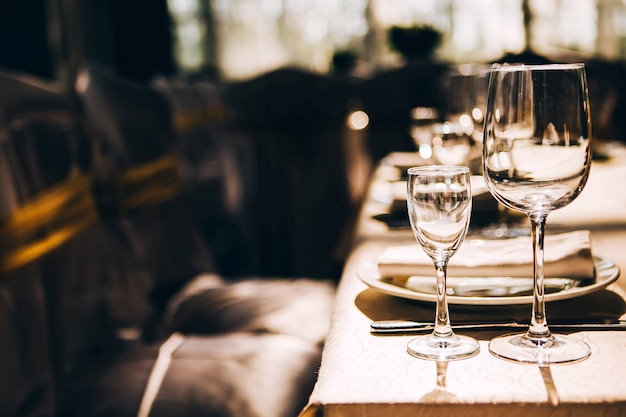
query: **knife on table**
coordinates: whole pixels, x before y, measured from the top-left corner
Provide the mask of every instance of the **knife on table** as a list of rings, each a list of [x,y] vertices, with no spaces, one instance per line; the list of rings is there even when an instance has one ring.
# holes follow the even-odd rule
[[[388,334],[414,334],[428,332],[434,330],[434,324],[431,322],[424,322],[405,320],[382,320],[372,322],[370,326],[370,332],[373,334],[383,335]],[[550,330],[579,330],[583,331],[594,330],[626,330],[626,320],[603,320],[579,322],[569,321],[556,321],[548,323]],[[511,320],[499,322],[481,322],[471,323],[463,322],[451,325],[453,330],[495,330],[518,329],[527,329],[530,324]]]

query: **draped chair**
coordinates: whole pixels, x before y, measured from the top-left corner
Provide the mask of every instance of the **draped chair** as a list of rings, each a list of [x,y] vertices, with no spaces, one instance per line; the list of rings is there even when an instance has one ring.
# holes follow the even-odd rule
[[[102,354],[118,349],[120,345],[118,330],[138,324],[148,307],[126,284],[127,280],[124,251],[118,251],[98,222],[89,169],[91,162],[90,140],[84,134],[82,124],[70,101],[61,94],[58,86],[20,74],[3,71],[0,75],[0,179],[0,340],[0,416],[54,416],[67,381],[76,371]]]
[[[19,172],[11,172],[13,158],[6,117],[4,117],[0,140],[0,289],[0,415],[53,416],[55,399],[53,365],[50,355],[50,339],[48,324],[47,306],[44,294],[45,284],[42,269],[40,263],[18,261],[20,250],[28,250],[28,243],[17,232],[21,207],[24,207],[25,193],[21,184],[21,176]],[[26,190],[28,196],[34,196],[36,190]],[[0,79],[2,85],[7,84],[4,75]]]
[[[240,253],[252,253],[252,238],[249,233],[250,225],[247,214],[254,206],[251,197],[254,191],[252,178],[255,173],[251,170],[254,153],[249,141],[235,134],[229,127],[231,116],[223,97],[223,86],[211,80],[195,78],[156,76],[151,83],[151,88],[166,98],[170,106],[175,147],[181,156],[183,177],[188,190],[193,211],[197,218],[200,230],[210,245],[217,268],[222,273],[228,275],[244,275],[254,272],[252,257],[241,258]]]
[[[108,226],[132,243],[132,253],[148,271],[152,280],[152,301],[158,312],[162,311],[170,294],[179,289],[194,276],[202,272],[215,272],[211,251],[199,231],[182,172],[182,159],[176,148],[172,131],[170,108],[165,99],[147,87],[120,80],[103,69],[91,67],[81,72],[76,84],[77,102],[93,134],[102,158],[94,168],[96,178],[99,207]]]
[[[347,167],[348,155],[346,119],[349,111],[350,90],[347,84],[331,78],[292,68],[282,68],[228,86],[224,93],[225,100],[232,113],[232,130],[247,137],[255,151],[254,174],[245,180],[254,181],[254,209],[252,222],[258,259],[258,270],[265,274],[292,275],[306,275],[316,277],[338,277],[343,266],[342,244],[357,209],[351,197],[349,173]]]

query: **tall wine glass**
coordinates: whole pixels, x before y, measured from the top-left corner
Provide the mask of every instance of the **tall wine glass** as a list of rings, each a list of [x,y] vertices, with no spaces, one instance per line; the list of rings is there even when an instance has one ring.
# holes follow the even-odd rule
[[[507,65],[493,65],[490,75],[483,142],[483,170],[486,183],[494,197],[508,208],[525,213],[530,218],[534,265],[534,292],[530,324],[527,333],[501,336],[490,341],[489,348],[494,356],[518,362],[546,364],[580,361],[591,355],[589,346],[579,339],[551,333],[548,326],[544,297],[544,239],[546,219],[549,213],[566,205],[575,199],[583,189],[589,175],[591,160],[590,147],[590,111],[585,68],[582,64]]]
[[[408,168],[407,197],[407,208],[412,229],[416,239],[425,252],[433,261],[436,273],[437,293],[435,324],[434,331],[428,335],[419,336],[408,343],[407,349],[410,354],[417,357],[434,360],[453,360],[472,356],[479,352],[479,343],[470,337],[456,335],[451,328],[446,293],[446,271],[449,258],[455,253],[465,238],[468,229],[472,206],[470,176],[469,168],[462,166],[454,166],[439,165]]]

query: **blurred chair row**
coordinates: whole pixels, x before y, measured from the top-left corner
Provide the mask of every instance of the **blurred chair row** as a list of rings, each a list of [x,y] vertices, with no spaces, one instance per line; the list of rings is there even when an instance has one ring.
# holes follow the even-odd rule
[[[0,288],[0,416],[295,416],[303,407],[314,382],[334,296],[334,281],[294,276],[289,277],[225,275],[219,267],[248,261],[248,251],[229,254],[231,260],[218,262],[211,245],[221,242],[214,230],[201,227],[215,215],[232,223],[218,232],[227,240],[231,229],[243,234],[247,232],[235,214],[242,209],[209,186],[216,180],[227,189],[231,176],[192,174],[201,164],[194,163],[194,139],[183,137],[185,130],[170,102],[154,89],[124,81],[99,68],[84,68],[70,93],[54,83],[7,72],[0,74]],[[220,152],[237,152],[236,146],[223,151],[218,141],[201,146],[205,158],[233,169]],[[241,183],[255,181],[256,172],[235,171]],[[252,157],[252,150],[242,147]]]

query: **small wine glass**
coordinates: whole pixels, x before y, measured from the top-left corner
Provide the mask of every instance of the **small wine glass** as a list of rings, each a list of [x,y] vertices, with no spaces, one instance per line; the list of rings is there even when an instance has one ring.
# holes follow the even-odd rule
[[[413,356],[433,360],[450,360],[466,358],[477,354],[479,350],[479,343],[472,338],[455,334],[451,327],[446,296],[446,275],[448,260],[457,250],[466,236],[470,220],[472,204],[470,174],[469,168],[464,166],[437,165],[433,166],[413,167],[408,169],[407,196],[407,208],[412,229],[416,239],[425,252],[433,261],[436,273],[437,292],[435,324],[432,334],[415,337],[408,343],[407,350]]]
[[[526,333],[500,336],[490,341],[489,350],[495,356],[513,361],[546,365],[580,361],[591,355],[589,346],[577,338],[554,334],[549,330],[544,297],[544,239],[546,219],[549,213],[566,205],[575,199],[583,189],[590,171],[591,157],[590,111],[585,69],[583,64],[501,65],[495,64],[491,70],[487,101],[483,143],[483,172],[486,183],[493,196],[508,208],[525,213],[530,219],[534,264],[534,291],[530,324]]]

